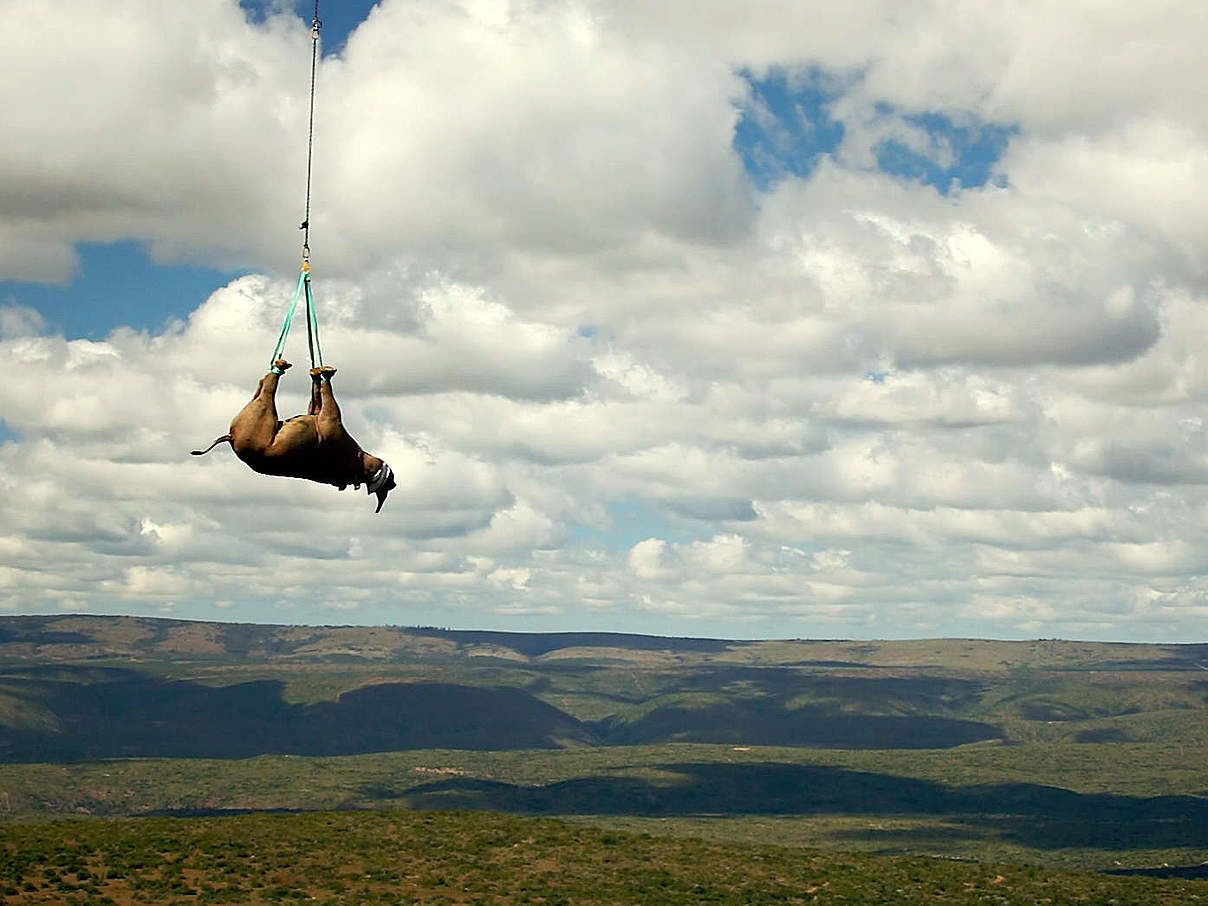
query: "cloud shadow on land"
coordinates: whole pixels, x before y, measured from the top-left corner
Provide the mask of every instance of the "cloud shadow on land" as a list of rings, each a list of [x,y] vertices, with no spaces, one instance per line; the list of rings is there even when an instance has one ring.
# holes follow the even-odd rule
[[[283,700],[283,683],[269,679],[222,686],[168,680],[128,668],[64,666],[24,668],[0,675],[0,762],[45,761],[56,762],[125,757],[241,758],[262,754],[336,755],[432,748],[487,750],[554,748],[567,744],[620,745],[688,742],[871,748],[942,748],[1002,736],[999,727],[927,713],[973,693],[975,687],[957,681],[796,677],[789,671],[752,671],[741,668],[695,673],[678,685],[681,691],[711,690],[733,682],[742,689],[712,694],[704,705],[672,697],[666,704],[597,722],[583,722],[540,699],[529,690],[432,682],[383,682],[352,689],[333,700],[299,705]],[[825,703],[791,707],[794,693],[825,696],[838,695],[872,713],[844,713]],[[909,699],[917,713],[906,716],[880,714],[889,700]]]
[[[719,703],[703,707],[661,707],[630,723],[601,722],[596,728],[603,741],[616,746],[669,742],[725,743],[752,745],[794,745],[833,748],[924,749],[949,747],[1004,737],[1000,728],[981,722],[923,715],[900,716],[835,713],[824,706],[808,706],[786,711],[779,703],[746,700]]]
[[[595,742],[588,729],[569,715],[521,690],[421,682],[373,684],[346,692],[335,700],[295,705],[282,700],[283,683],[267,680],[215,687],[189,682],[173,682],[117,668],[57,668],[53,671],[25,671],[24,677],[4,677],[1,693],[52,718],[41,726],[0,726],[0,761],[65,762],[120,757],[240,758],[263,754],[341,755],[423,748],[502,749],[558,747],[562,741]]]
[[[689,701],[672,697],[654,699],[638,713],[617,715],[597,723],[594,728],[602,740],[611,745],[668,742],[729,743],[755,745],[801,745],[838,748],[945,748],[979,741],[1004,738],[1002,729],[994,724],[945,716],[965,704],[975,702],[984,690],[981,682],[948,677],[840,676],[805,674],[793,669],[731,666],[683,672],[669,691],[688,694]]]
[[[662,817],[700,815],[795,815],[854,814],[944,817],[968,827],[971,834],[991,833],[1032,848],[1080,847],[1101,849],[1208,845],[1208,799],[1190,796],[1143,798],[1104,794],[1082,794],[1058,788],[1024,783],[953,787],[931,781],[834,767],[772,763],[739,764],[671,763],[644,767],[683,778],[679,783],[655,782],[631,776],[584,777],[545,785],[525,786],[471,778],[451,778],[396,791],[371,786],[360,791],[371,798],[397,800],[412,808],[479,809],[527,814],[582,814]]]

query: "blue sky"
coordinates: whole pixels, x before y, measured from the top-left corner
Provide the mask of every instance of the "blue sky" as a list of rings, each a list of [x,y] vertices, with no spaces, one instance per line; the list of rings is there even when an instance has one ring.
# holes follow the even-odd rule
[[[788,2],[755,17],[722,0],[701,4],[687,33],[672,4],[407,2],[325,4],[317,113],[315,289],[346,420],[365,447],[392,462],[401,486],[376,518],[361,495],[255,476],[223,449],[197,461],[184,452],[221,433],[260,375],[293,286],[303,160],[310,4],[295,4],[289,29],[275,4],[214,0],[180,10],[137,0],[120,22],[82,16],[82,0],[32,0],[5,71],[13,140],[0,168],[0,346],[19,365],[1,395],[0,606],[11,612],[125,612],[250,621],[391,623],[530,630],[600,629],[713,636],[1202,638],[1208,623],[1203,511],[1208,511],[1208,379],[1195,341],[1203,332],[1203,120],[1190,87],[1204,67],[1190,4],[1159,20],[1129,11],[1090,22],[1058,10],[1039,26],[1014,9],[965,20],[867,3],[827,18]],[[303,405],[301,382],[284,380],[281,409]],[[70,66],[32,52],[54,37]]]
[[[341,52],[349,34],[366,19],[377,3],[372,0],[339,0],[339,2],[319,2],[320,29],[323,53],[328,54]],[[239,4],[252,22],[263,22],[268,12],[278,7],[278,3],[261,0],[240,0]],[[315,7],[314,2],[302,2],[284,3],[285,8],[290,9],[307,24],[312,20]]]
[[[236,276],[240,272],[193,265],[159,265],[151,259],[144,244],[133,239],[106,244],[82,243],[76,246],[79,263],[77,272],[67,284],[6,281],[0,286],[0,296],[16,300],[37,310],[50,328],[72,338],[102,339],[116,327],[129,327],[144,331],[161,330],[168,321],[185,317],[216,288]]]

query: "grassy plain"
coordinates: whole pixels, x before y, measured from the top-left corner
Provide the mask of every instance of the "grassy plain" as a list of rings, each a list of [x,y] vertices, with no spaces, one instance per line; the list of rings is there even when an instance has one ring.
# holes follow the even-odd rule
[[[0,764],[0,807],[10,820],[29,821],[50,814],[118,815],[270,810],[466,808],[573,817],[578,821],[656,834],[887,853],[908,853],[1102,869],[1198,864],[1208,859],[1208,746],[1043,743],[1023,745],[977,745],[945,750],[831,750],[686,744],[515,751],[426,750],[326,758],[263,756],[247,759],[124,759],[68,765]]]

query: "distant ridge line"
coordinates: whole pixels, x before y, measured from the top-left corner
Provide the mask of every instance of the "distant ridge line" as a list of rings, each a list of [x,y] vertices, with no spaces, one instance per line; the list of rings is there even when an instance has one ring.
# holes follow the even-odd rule
[[[414,635],[443,639],[461,644],[495,644],[507,647],[529,656],[538,656],[558,649],[584,647],[621,647],[637,650],[683,650],[707,653],[719,653],[734,645],[750,644],[750,640],[735,640],[647,635],[616,632],[553,632],[537,633],[489,630],[458,630],[421,627],[398,627]]]
[[[389,630],[420,638],[436,638],[462,645],[497,645],[510,648],[527,656],[539,656],[558,649],[581,647],[614,647],[645,651],[672,650],[705,653],[721,653],[733,646],[754,644],[762,640],[672,636],[612,631],[564,631],[538,632],[499,630],[453,629],[431,626],[410,626],[395,624],[314,624],[258,623],[222,620],[199,620],[135,615],[75,613],[29,615],[0,615],[0,643],[11,641],[34,641],[30,634],[41,631],[37,640],[43,643],[75,641],[85,643],[93,640],[75,633],[41,630],[45,626],[71,619],[99,623],[131,621],[150,627],[186,626],[193,625],[218,627],[229,631],[227,641],[240,637],[265,641],[281,630]]]

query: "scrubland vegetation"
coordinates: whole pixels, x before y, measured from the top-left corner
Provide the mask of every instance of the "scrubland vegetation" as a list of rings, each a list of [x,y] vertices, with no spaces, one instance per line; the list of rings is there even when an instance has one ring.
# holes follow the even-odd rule
[[[512,904],[888,904],[1192,904],[1208,901],[1208,883],[917,858],[821,853],[786,847],[669,838],[589,828],[551,820],[462,812],[344,812],[163,819],[82,819],[6,827],[0,852],[0,893],[3,902],[29,904],[263,904],[301,902],[326,904],[485,903]]]

